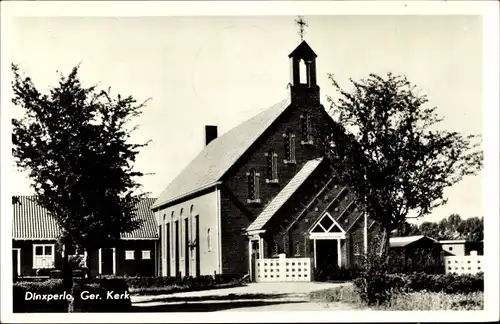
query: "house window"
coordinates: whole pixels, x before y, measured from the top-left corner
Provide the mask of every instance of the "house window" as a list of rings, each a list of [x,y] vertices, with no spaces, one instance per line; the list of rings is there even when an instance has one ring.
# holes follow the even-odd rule
[[[453,247],[449,247],[449,251],[452,251],[453,249]]]
[[[284,163],[287,164],[291,164],[296,163],[295,156],[295,136],[293,133],[289,132],[288,133],[284,135],[285,142],[284,140],[285,147],[285,158]]]
[[[209,229],[211,228],[207,229],[207,242],[208,250],[211,251],[212,247],[211,234],[211,230]]]
[[[266,183],[277,183],[278,181],[278,177],[277,160],[278,156],[277,153],[272,150],[268,151],[270,152],[265,153],[267,161],[266,178]]]
[[[142,250],[142,259],[148,260],[151,259],[151,251],[149,250]]]
[[[247,173],[248,189],[248,203],[258,203],[260,202],[259,195],[259,180],[260,174],[254,169],[251,170],[251,171]]]
[[[126,250],[125,253],[125,260],[134,260],[134,251],[132,250]]]
[[[54,266],[55,258],[55,249],[53,244],[33,244],[33,269],[47,268],[51,268]]]
[[[306,112],[301,115],[302,125],[302,144],[312,144],[313,142],[312,135],[312,124],[311,117],[310,113]]]

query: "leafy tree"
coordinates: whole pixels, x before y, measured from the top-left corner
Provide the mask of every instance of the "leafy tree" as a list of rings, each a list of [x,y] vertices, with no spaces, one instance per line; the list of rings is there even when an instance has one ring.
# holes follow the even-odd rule
[[[371,73],[368,78],[360,81],[350,80],[353,86],[352,92],[342,89],[332,75],[328,75],[339,95],[338,98],[329,97],[331,120],[318,118],[316,125],[317,136],[326,148],[326,156],[332,163],[341,177],[349,184],[365,212],[378,223],[378,234],[374,236],[378,242],[377,253],[381,256],[386,255],[390,233],[401,226],[411,214],[419,218],[430,213],[433,208],[446,203],[442,193],[444,189],[457,183],[465,176],[476,174],[482,167],[482,152],[480,148],[480,135],[465,135],[457,132],[438,129],[442,118],[436,114],[436,107],[429,107],[427,96],[419,94],[415,87],[405,77],[389,74],[385,78]]]
[[[421,233],[418,225],[413,224],[406,222],[405,222],[396,230],[394,237],[399,236],[397,237],[408,236],[422,235]]]
[[[439,239],[444,240],[452,240],[459,239],[460,235],[459,228],[463,222],[462,218],[457,214],[452,214],[446,218],[445,218],[440,221],[438,225],[440,232]]]
[[[461,239],[464,239],[470,241],[482,241],[484,238],[484,218],[474,217],[464,219],[457,229],[460,234]]]
[[[438,240],[442,239],[442,234],[441,229],[438,223],[434,222],[423,222],[419,227],[419,231],[424,235]]]
[[[149,143],[133,144],[128,143],[131,133],[137,126],[130,128],[129,123],[133,118],[141,114],[141,109],[146,103],[138,104],[132,96],[111,98],[110,91],[97,91],[95,86],[84,88],[78,78],[78,66],[74,68],[67,77],[61,74],[58,85],[51,88],[48,94],[41,94],[30,78],[21,75],[17,66],[12,64],[14,79],[12,84],[14,95],[12,102],[24,110],[23,118],[13,119],[13,155],[18,167],[29,172],[39,204],[48,210],[56,219],[62,231],[59,242],[68,251],[78,248],[86,249],[90,254],[98,249],[111,246],[119,240],[122,233],[130,232],[140,226],[140,222],[134,217],[137,201],[143,197],[144,193],[137,193],[140,186],[136,179],[142,176],[141,172],[133,171],[133,165],[140,148]],[[68,265],[68,253],[64,253],[63,271],[66,288],[70,289],[72,282],[71,272]]]

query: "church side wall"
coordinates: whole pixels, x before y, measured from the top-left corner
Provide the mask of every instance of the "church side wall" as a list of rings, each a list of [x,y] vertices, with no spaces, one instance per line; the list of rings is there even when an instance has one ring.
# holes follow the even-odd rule
[[[178,275],[183,276],[187,274],[196,278],[197,272],[197,249],[199,249],[199,265],[200,275],[212,275],[220,273],[220,245],[219,240],[220,232],[218,228],[219,225],[218,198],[215,187],[209,192],[175,205],[160,210],[155,213],[157,217],[159,226],[161,255],[160,274],[163,276],[174,276]],[[179,246],[176,245],[175,233],[176,223],[178,221],[179,231]],[[197,216],[199,221],[199,241],[196,243],[196,220]],[[166,233],[167,224],[170,224],[170,235]],[[187,243],[186,240],[186,219],[188,224],[187,231]],[[176,260],[176,251],[178,254],[178,260]],[[168,257],[167,253],[167,248],[170,252]],[[167,264],[168,258],[170,261],[168,266]],[[166,241],[168,236],[169,242]],[[188,257],[186,261],[186,254]]]

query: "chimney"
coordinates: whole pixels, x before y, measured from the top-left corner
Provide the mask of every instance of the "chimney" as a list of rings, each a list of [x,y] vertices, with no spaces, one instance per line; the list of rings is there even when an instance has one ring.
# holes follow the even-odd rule
[[[215,139],[217,138],[218,134],[218,130],[217,126],[210,125],[206,125],[205,128],[205,145],[207,145]]]

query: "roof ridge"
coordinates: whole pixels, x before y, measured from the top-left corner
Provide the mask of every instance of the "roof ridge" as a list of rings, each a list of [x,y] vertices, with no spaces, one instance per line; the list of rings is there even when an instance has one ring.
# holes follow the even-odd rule
[[[285,98],[279,102],[242,122],[224,133],[215,139],[202,149],[173,179],[160,194],[157,200],[150,208],[157,208],[176,200],[180,199],[204,189],[210,188],[219,181],[227,172],[248,150],[274,122],[280,116],[291,106],[291,102],[290,98]]]
[[[60,233],[61,229],[55,217],[44,207],[39,204],[35,195],[13,195],[13,197],[20,197],[20,203],[13,204],[13,216],[12,239],[57,239],[58,233]],[[130,238],[155,239],[158,237],[156,219],[150,207],[154,202],[155,198],[151,197],[143,197],[136,203],[136,211],[133,218],[141,219],[143,224],[131,232],[121,234],[122,238]]]

